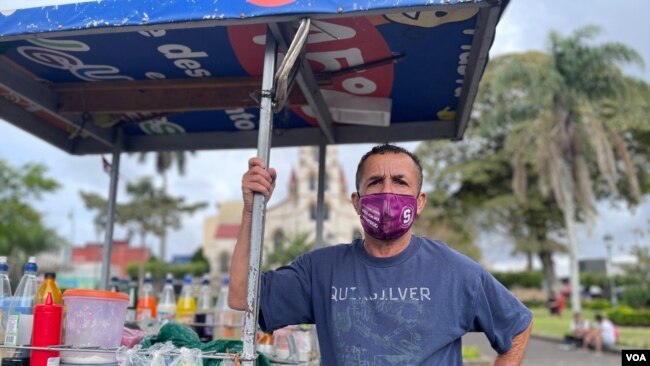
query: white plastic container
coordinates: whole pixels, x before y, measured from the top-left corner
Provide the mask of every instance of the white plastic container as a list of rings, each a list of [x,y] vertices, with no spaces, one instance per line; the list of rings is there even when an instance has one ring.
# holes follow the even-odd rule
[[[76,347],[87,347],[116,348],[120,346],[129,298],[127,294],[105,291],[70,289],[63,294],[63,299],[66,310],[64,325],[64,344]],[[71,352],[61,352],[61,363],[72,364],[97,364],[116,363],[115,353]]]

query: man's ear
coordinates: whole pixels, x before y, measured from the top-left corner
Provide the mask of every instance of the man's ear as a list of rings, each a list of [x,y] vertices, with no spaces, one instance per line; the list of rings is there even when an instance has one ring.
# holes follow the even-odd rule
[[[360,197],[358,193],[359,192],[353,192],[351,195],[351,200],[354,207],[356,213],[359,214],[360,214],[360,208],[359,201]]]
[[[423,210],[426,204],[427,198],[426,193],[424,192],[420,192],[417,198],[417,215],[419,216]]]

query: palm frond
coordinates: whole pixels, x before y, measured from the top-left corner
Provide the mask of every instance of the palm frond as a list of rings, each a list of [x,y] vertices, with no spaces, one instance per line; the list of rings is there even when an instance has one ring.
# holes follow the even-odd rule
[[[618,175],[615,157],[613,153],[613,148],[610,143],[602,124],[598,121],[587,117],[582,125],[585,129],[585,139],[591,146],[596,156],[596,162],[601,175],[606,182],[611,192],[617,197],[619,193],[617,187]]]
[[[612,133],[614,145],[619,156],[622,160],[624,164],[624,167],[627,180],[633,198],[637,204],[641,201],[641,192],[638,179],[634,165],[627,144],[621,135],[617,133]]]

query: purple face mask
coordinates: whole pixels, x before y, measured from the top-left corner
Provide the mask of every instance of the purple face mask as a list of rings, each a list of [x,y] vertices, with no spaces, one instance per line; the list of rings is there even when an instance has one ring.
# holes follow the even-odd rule
[[[417,202],[415,197],[407,195],[402,195],[390,193],[380,193],[360,197],[360,220],[365,232],[372,237],[379,240],[392,240],[400,237],[406,233],[412,225],[415,219],[417,212]]]

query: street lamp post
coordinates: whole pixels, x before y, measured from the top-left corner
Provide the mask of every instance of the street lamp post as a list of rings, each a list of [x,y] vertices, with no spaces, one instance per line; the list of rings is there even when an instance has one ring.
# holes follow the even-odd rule
[[[606,266],[607,272],[607,276],[609,280],[611,305],[613,309],[617,309],[618,302],[616,292],[615,283],[612,271],[612,259],[611,255],[612,243],[613,239],[611,235],[605,235],[604,239],[607,251],[607,261]]]

